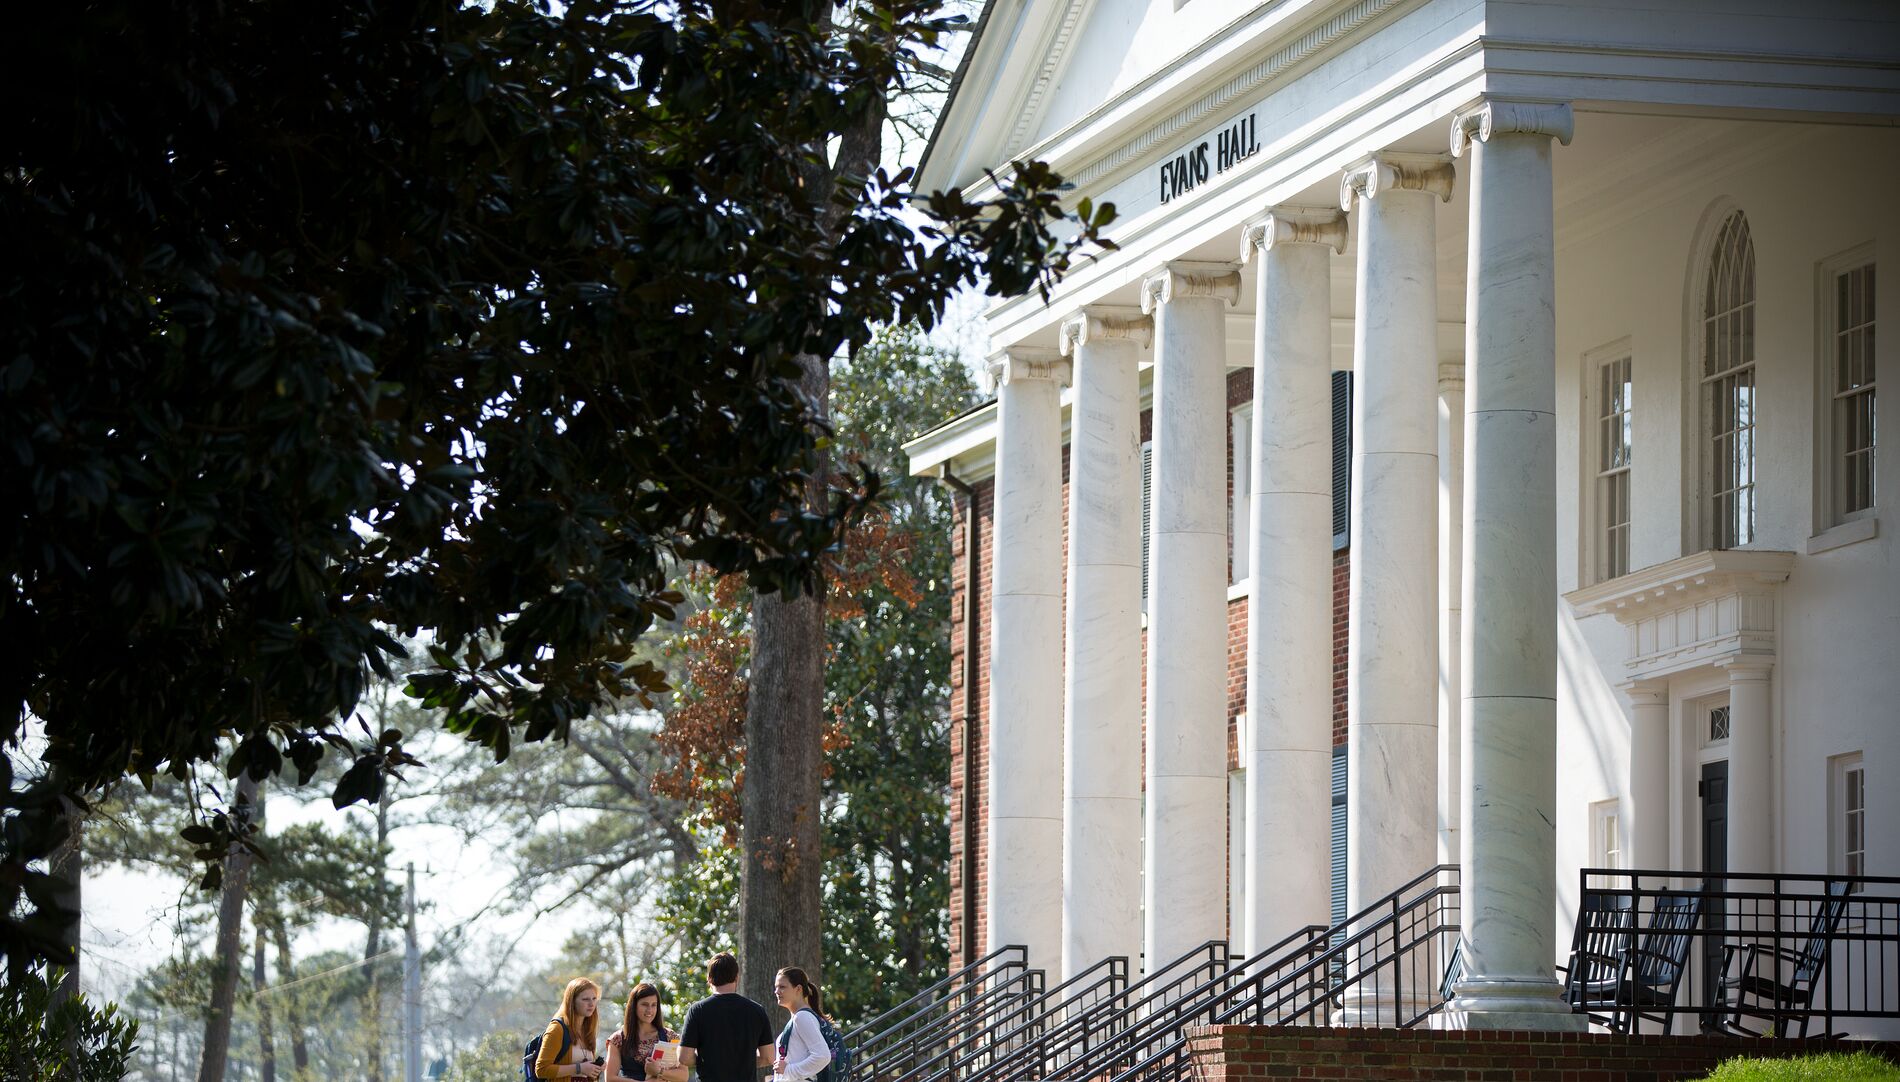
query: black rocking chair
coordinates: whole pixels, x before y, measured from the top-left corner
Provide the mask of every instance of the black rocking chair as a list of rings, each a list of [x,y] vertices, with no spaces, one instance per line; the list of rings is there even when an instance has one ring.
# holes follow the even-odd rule
[[[1835,881],[1829,884],[1826,898],[1817,905],[1804,944],[1797,950],[1760,942],[1724,945],[1721,983],[1722,1003],[1727,1012],[1721,1028],[1744,1035],[1761,1036],[1775,1030],[1774,1035],[1807,1037],[1816,992],[1824,978],[1832,942],[1846,908],[1847,881]],[[1800,1018],[1798,1034],[1781,1033],[1774,1022],[1792,1016]],[[1741,1024],[1744,1015],[1770,1019],[1771,1026],[1756,1030]],[[1781,980],[1784,965],[1788,967],[1788,979]]]
[[[1632,1032],[1640,1020],[1660,1022],[1666,1034],[1673,1030],[1673,1007],[1686,966],[1693,934],[1702,913],[1702,899],[1696,895],[1657,895],[1646,925],[1638,931],[1628,897],[1611,894],[1586,894],[1564,990],[1573,1009],[1616,1032]]]

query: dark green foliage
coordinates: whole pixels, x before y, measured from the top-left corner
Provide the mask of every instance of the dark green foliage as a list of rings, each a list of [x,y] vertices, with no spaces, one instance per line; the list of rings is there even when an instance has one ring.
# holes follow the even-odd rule
[[[202,762],[308,782],[327,758],[344,762],[334,801],[375,800],[387,775],[413,763],[399,731],[349,723],[367,681],[396,673],[448,728],[504,757],[513,743],[556,737],[607,703],[649,697],[663,677],[633,646],[677,601],[667,575],[681,558],[747,577],[755,590],[816,589],[821,557],[878,488],[868,473],[848,478],[817,506],[804,499],[824,429],[798,391],[798,360],[864,344],[881,320],[934,321],[950,291],[985,274],[995,292],[1043,286],[1113,213],[1084,207],[1074,242],[1055,241],[1059,178],[1037,163],[1019,167],[988,206],[949,193],[926,198],[940,225],[920,230],[902,218],[910,176],[833,176],[823,154],[899,89],[900,55],[943,32],[932,1],[874,0],[846,33],[813,25],[824,4],[379,0],[235,4],[219,0],[105,0],[24,6],[8,28],[21,53],[7,71],[12,126],[0,159],[0,228],[11,264],[0,282],[0,504],[11,518],[0,534],[0,687],[12,740],[38,718],[56,783],[6,783],[0,946],[12,962],[58,952],[42,871],[61,797]],[[192,838],[210,867],[251,828],[235,814]],[[410,660],[397,635],[431,643]]]
[[[0,1082],[118,1082],[130,1069],[129,1061],[138,1047],[138,1022],[119,1014],[114,1003],[97,1009],[83,994],[56,1002],[54,994],[60,972],[27,965],[0,984]]]

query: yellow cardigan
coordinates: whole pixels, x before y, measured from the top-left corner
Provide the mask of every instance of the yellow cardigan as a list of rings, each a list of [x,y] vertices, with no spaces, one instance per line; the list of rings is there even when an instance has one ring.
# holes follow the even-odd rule
[[[578,1064],[563,1062],[562,1050],[563,1026],[559,1020],[550,1020],[542,1038],[534,1069],[536,1078],[547,1080],[572,1077],[576,1075]],[[570,1034],[568,1051],[570,1055],[580,1043],[580,1034]]]

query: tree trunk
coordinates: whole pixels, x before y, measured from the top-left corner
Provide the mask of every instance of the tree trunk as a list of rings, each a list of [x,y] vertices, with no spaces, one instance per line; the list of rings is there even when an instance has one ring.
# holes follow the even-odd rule
[[[309,1057],[303,1029],[296,1012],[294,1000],[287,996],[281,1004],[286,1028],[289,1032],[293,1061],[292,1082],[306,1082],[308,1075]],[[278,970],[283,979],[288,980],[292,971],[292,958],[287,928],[280,919],[273,924],[272,931],[276,949]]]
[[[788,600],[772,593],[755,598],[746,724],[745,781],[741,805],[741,990],[767,1007],[776,1029],[788,1019],[770,992],[776,968],[797,965],[822,989],[822,819],[824,675],[827,640],[823,595]],[[828,193],[842,176],[865,177],[879,163],[885,109],[881,101],[842,135],[835,162],[826,164],[827,148],[819,148],[803,168],[808,190]],[[800,355],[801,388],[821,418],[829,418],[830,358]],[[827,498],[830,457],[821,453],[818,469],[808,485],[807,505],[822,509]],[[834,243],[845,220],[845,204],[835,201],[824,219],[826,233]],[[829,26],[833,9],[830,4],[810,4],[819,25]]]
[[[366,1020],[368,1027],[368,1045],[370,1049],[367,1074],[369,1082],[383,1082],[382,1052],[384,1039],[381,999],[380,964],[375,960],[382,952],[383,915],[380,905],[373,905],[367,921],[367,940],[365,949],[367,988]],[[379,885],[386,881],[385,849],[389,828],[390,789],[385,784],[376,809],[376,833],[375,862],[372,871]]]
[[[250,851],[240,847],[233,850],[225,862],[217,931],[212,994],[206,1021],[199,1082],[224,1082],[242,952],[241,942],[242,920],[252,864]],[[237,788],[237,801],[240,806],[257,804],[257,786],[247,772],[241,772]],[[262,819],[260,807],[256,818]]]
[[[788,601],[776,593],[758,596],[753,607],[754,640],[746,722],[745,782],[742,795],[741,957],[743,993],[768,1007],[776,1030],[787,1018],[770,991],[778,967],[799,966],[822,985],[820,801],[822,782],[822,724],[825,636],[823,600],[809,595]]]
[[[266,985],[266,933],[261,921],[255,925],[253,960],[253,987],[257,1016],[261,1082],[275,1082],[275,1062],[272,1006]]]
[[[70,954],[69,963],[54,991],[52,1003],[55,1008],[80,994],[81,987],[80,972],[81,952],[84,807],[71,798],[61,796],[62,813],[59,821],[66,838],[49,857],[49,871],[55,881],[54,907],[69,914],[71,920],[63,924],[61,934],[62,945]],[[70,1028],[62,1038],[68,1063],[79,1062],[80,1044],[78,1028]]]

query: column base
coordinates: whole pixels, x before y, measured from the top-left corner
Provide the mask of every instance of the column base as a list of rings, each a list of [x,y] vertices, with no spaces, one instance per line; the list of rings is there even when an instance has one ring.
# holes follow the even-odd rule
[[[1454,998],[1434,1020],[1434,1028],[1449,1030],[1520,1030],[1554,1032],[1582,1032],[1588,1029],[1587,1017],[1573,1012],[1561,995],[1561,988],[1554,980],[1495,978],[1462,981],[1454,987]]]

